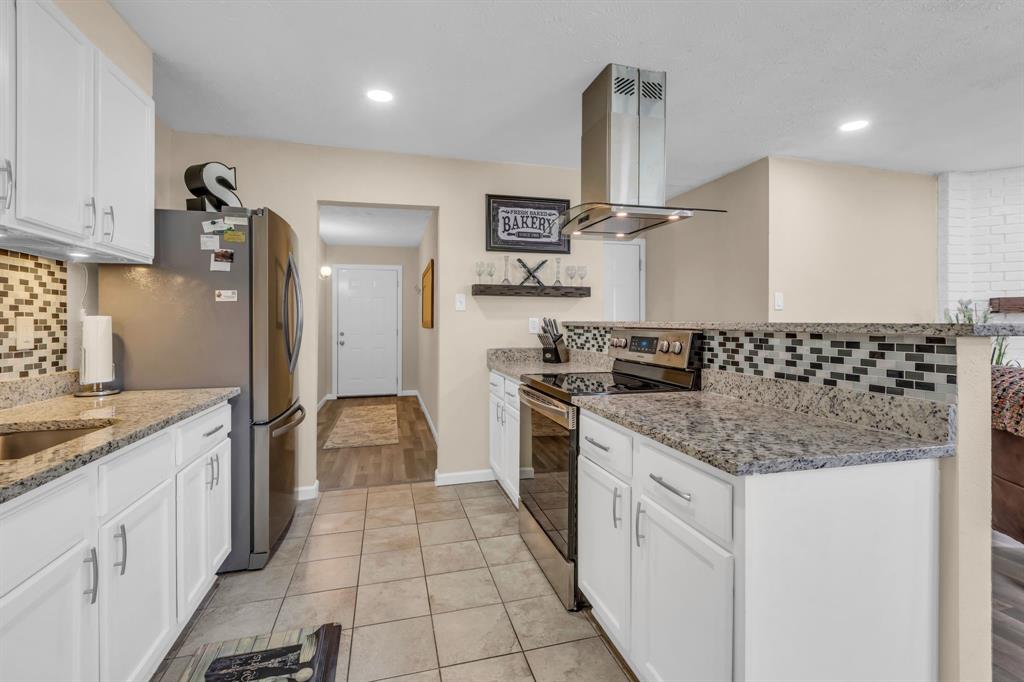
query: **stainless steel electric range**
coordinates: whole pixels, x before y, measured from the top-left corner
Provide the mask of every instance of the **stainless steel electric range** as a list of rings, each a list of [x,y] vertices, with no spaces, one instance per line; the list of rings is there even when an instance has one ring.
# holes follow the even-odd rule
[[[573,396],[628,394],[696,390],[700,388],[699,334],[688,330],[612,329],[608,352],[614,359],[612,371],[603,372],[527,374],[521,377],[520,395],[520,533],[566,608],[574,611],[586,603],[576,587],[576,514],[578,438],[577,426],[578,408],[570,403]]]

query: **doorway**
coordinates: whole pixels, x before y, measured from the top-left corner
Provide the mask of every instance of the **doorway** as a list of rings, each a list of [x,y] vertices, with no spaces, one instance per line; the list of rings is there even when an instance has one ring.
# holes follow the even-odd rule
[[[334,265],[333,279],[335,344],[334,363],[334,394],[339,397],[386,395],[396,395],[401,392],[402,322],[402,304],[400,295],[402,284],[403,269],[401,265],[349,265]]]
[[[625,242],[613,241],[605,242],[603,255],[604,267],[604,319],[611,321],[641,321],[646,319],[645,302],[645,276],[643,268],[645,257],[645,239],[637,239]]]

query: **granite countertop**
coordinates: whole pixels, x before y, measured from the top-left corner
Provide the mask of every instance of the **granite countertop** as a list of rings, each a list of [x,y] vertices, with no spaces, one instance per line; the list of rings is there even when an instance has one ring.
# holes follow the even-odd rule
[[[608,354],[583,351],[570,351],[570,361],[565,363],[546,363],[541,359],[541,348],[508,348],[487,350],[487,368],[517,382],[523,374],[560,373],[604,372],[610,371],[613,360]]]
[[[1005,322],[993,322],[982,324],[914,323],[829,323],[815,322],[811,323],[791,322],[665,322],[643,321],[621,322],[599,321],[568,321],[561,323],[563,327],[585,327],[641,329],[681,329],[696,330],[809,333],[926,336],[959,337],[1024,336],[1024,325]]]
[[[115,451],[239,394],[239,388],[192,389],[128,391],[104,398],[78,398],[68,395],[0,410],[0,434],[23,431],[102,427],[98,430],[20,459],[0,460],[0,504],[5,502]]]
[[[956,444],[945,441],[925,440],[850,424],[835,420],[813,417],[709,392],[683,392],[679,393],[573,397],[573,403],[613,422],[728,473],[739,476],[953,456]]]

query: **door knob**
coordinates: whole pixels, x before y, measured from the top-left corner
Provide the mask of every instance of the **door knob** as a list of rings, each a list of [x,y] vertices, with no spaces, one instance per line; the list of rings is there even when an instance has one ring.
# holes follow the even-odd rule
[[[339,337],[344,337],[345,333],[344,331],[339,331]]]
[[[339,346],[343,346],[345,345],[345,341],[341,340],[338,343]]]

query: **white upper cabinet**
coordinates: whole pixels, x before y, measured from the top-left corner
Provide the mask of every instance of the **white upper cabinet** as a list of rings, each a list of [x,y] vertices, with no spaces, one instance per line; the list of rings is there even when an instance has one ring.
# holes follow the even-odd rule
[[[128,255],[152,259],[154,248],[154,102],[125,74],[101,54],[97,59],[96,120],[96,195],[99,214],[95,240]]]
[[[50,0],[0,1],[0,224],[7,228],[6,248],[64,260],[72,250],[86,252],[86,261],[150,263],[153,255],[155,161],[154,100],[100,52]]]
[[[17,3],[16,132],[15,200],[17,220],[71,237],[90,236],[94,228],[93,179],[94,133],[93,105],[95,49],[64,15],[51,4],[23,1]]]

